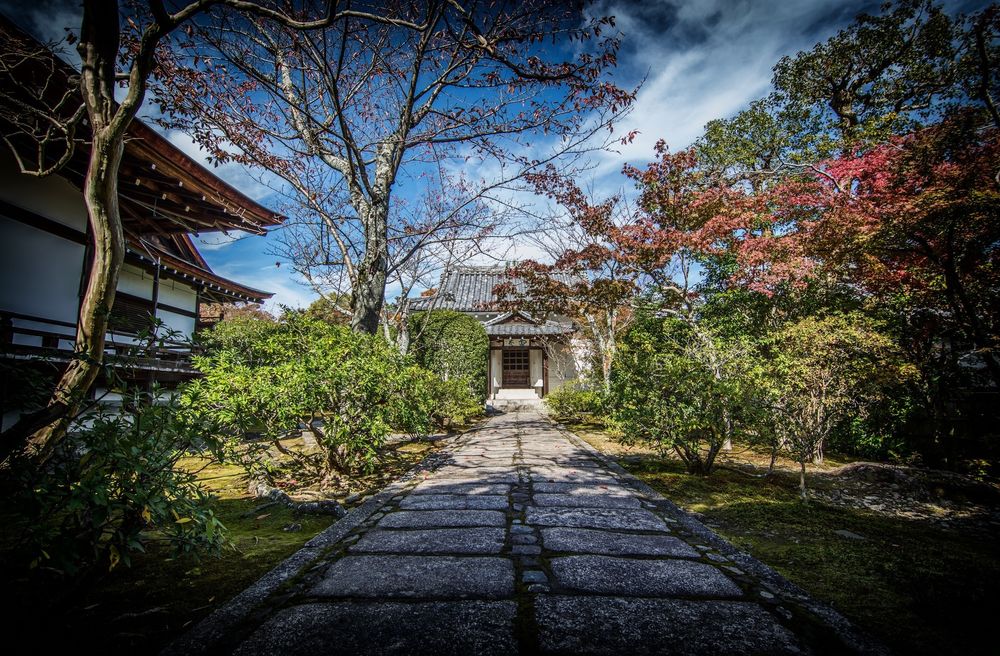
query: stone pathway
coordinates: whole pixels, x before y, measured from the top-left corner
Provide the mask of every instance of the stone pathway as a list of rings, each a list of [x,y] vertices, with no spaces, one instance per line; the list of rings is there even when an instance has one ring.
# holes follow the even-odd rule
[[[868,651],[877,648],[860,637],[841,617],[814,602],[764,566],[736,550],[576,438],[531,410],[499,415],[436,455],[432,466],[392,486],[309,543],[307,547],[168,649],[168,653],[305,654],[705,654],[798,653]]]

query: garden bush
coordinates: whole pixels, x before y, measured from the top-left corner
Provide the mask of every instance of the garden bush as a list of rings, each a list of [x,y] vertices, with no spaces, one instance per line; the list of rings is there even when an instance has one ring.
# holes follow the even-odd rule
[[[145,551],[145,544],[152,539],[171,545],[177,553],[215,551],[227,543],[224,528],[209,507],[209,496],[196,480],[196,475],[177,466],[179,458],[194,452],[213,449],[217,446],[204,438],[214,432],[204,417],[180,411],[176,397],[154,391],[125,391],[120,409],[98,408],[77,418],[57,450],[42,469],[17,461],[8,473],[16,484],[9,499],[16,512],[17,537],[12,552],[30,566],[69,575],[97,573],[130,564],[130,554]]]
[[[221,323],[204,340],[215,347],[206,355],[194,360],[203,377],[191,383],[186,392],[188,406],[213,415],[228,429],[230,454],[242,453],[243,463],[255,475],[268,477],[270,464],[263,449],[244,444],[243,435],[254,432],[281,451],[280,440],[294,433],[301,424],[311,427],[322,450],[321,461],[315,464],[327,482],[337,475],[374,469],[380,450],[390,432],[427,433],[436,401],[427,375],[379,336],[356,333],[344,326],[334,325],[303,313],[290,312],[275,324],[247,318],[233,324]],[[284,450],[284,455],[292,456],[309,465],[307,457]]]
[[[602,420],[603,406],[604,399],[602,393],[589,385],[585,381],[569,380],[548,394],[544,401],[555,417],[563,421],[578,422],[588,419]]]
[[[420,312],[411,317],[409,326],[411,337],[410,351],[418,364],[434,372],[444,380],[465,379],[474,397],[479,402],[485,401],[487,390],[487,363],[489,355],[489,339],[482,324],[473,317],[451,310],[434,310],[429,312]]]
[[[643,443],[664,454],[672,453],[682,460],[690,473],[707,475],[713,470],[717,455],[727,442],[738,437],[747,437],[756,430],[761,405],[758,398],[758,373],[746,345],[737,340],[726,340],[681,320],[641,316],[622,340],[609,396],[612,420],[624,444]]]
[[[444,380],[432,374],[433,378],[430,383],[431,394],[434,402],[431,414],[434,424],[440,428],[450,428],[455,426],[467,424],[469,420],[482,415],[484,411],[484,405],[471,393],[471,386],[468,380],[464,378],[452,378]]]

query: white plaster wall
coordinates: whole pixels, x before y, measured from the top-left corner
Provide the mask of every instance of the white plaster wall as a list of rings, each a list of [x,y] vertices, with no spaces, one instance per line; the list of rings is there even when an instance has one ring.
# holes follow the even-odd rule
[[[5,217],[0,216],[0,309],[46,318],[75,323],[78,309],[78,298],[84,255],[83,246]]]
[[[74,228],[82,232],[86,230],[87,218],[82,193],[67,180],[57,175],[40,178],[33,177],[20,173],[14,160],[8,149],[0,147],[0,198],[6,201],[52,220]]]
[[[492,378],[492,384],[494,393],[501,388],[502,366],[502,355],[500,350],[494,350],[490,352],[490,356],[492,364],[491,368]]]
[[[158,294],[158,302],[170,305],[193,312],[197,310],[197,289],[180,281],[161,277]]]
[[[544,382],[543,373],[543,352],[538,349],[533,349],[529,351],[529,379],[533,388],[538,396],[542,395]]]
[[[570,344],[565,342],[554,342],[549,345],[548,350],[549,366],[548,389],[550,393],[562,386],[565,382],[578,378],[579,370],[577,362]]]
[[[123,292],[145,299],[152,299],[153,278],[153,274],[133,265],[123,265],[120,275],[117,290]]]
[[[177,331],[181,334],[172,338],[171,341],[181,341],[190,339],[194,332],[195,328],[195,318],[181,315],[159,308],[157,312],[157,316],[165,325],[169,330]]]

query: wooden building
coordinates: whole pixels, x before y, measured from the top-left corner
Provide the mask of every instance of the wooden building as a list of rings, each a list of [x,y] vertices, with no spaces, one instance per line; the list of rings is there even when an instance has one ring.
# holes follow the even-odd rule
[[[106,355],[109,360],[141,352],[140,360],[130,359],[130,375],[170,382],[192,377],[190,337],[195,333],[201,303],[261,303],[272,295],[225,278],[212,271],[195,246],[192,235],[233,230],[262,235],[283,218],[227,184],[137,119],[130,128],[119,176],[119,204],[127,242],[127,252],[110,318]],[[88,224],[81,186],[90,149],[82,133],[71,160],[55,174],[38,178],[21,173],[12,150],[0,143],[0,354],[9,362],[44,363],[54,372],[72,357],[76,327],[90,256]],[[136,336],[152,324],[151,316],[162,322],[160,330],[174,336],[159,349],[140,349]],[[19,82],[8,77],[0,79],[6,92]],[[0,123],[9,135],[13,126]],[[11,141],[17,146],[27,146],[16,138]]]
[[[578,363],[571,341],[577,329],[567,317],[536,318],[524,311],[500,311],[496,309],[495,287],[504,283],[520,286],[517,280],[507,276],[506,267],[459,266],[447,270],[443,275],[437,292],[433,295],[409,300],[410,310],[453,310],[473,316],[483,324],[490,341],[490,357],[484,365],[488,373],[488,400],[509,399],[541,399],[568,380],[578,378]]]

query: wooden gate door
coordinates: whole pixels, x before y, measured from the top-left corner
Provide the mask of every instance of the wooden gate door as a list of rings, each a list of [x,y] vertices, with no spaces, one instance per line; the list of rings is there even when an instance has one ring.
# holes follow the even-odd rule
[[[505,348],[502,352],[502,387],[507,388],[529,388],[529,350],[525,348],[523,349],[513,349]]]

